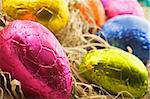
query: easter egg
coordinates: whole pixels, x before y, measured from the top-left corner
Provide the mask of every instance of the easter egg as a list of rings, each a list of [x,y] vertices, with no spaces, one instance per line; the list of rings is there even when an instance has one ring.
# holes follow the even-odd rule
[[[13,78],[18,80],[21,82],[21,86],[26,99],[69,99],[71,95],[72,83],[70,68],[68,59],[63,49],[63,48],[53,34],[46,28],[40,24],[36,22],[25,20],[18,20],[11,22],[8,26],[1,31],[0,32],[0,69],[1,69],[6,72],[9,72]]]
[[[74,4],[74,7],[79,10],[84,19],[91,24],[94,24],[95,23],[98,27],[103,25],[105,22],[106,17],[105,14],[104,8],[100,0],[86,0],[82,1],[79,1]]]
[[[64,28],[67,23],[69,19],[69,13],[67,4],[65,0],[12,0],[4,0],[2,3],[3,9],[2,7],[3,12],[7,13],[9,16],[15,19],[20,19],[36,21],[44,25],[49,28],[52,32],[56,33],[63,28]]]
[[[102,28],[103,35],[108,42],[113,46],[121,48],[126,51],[128,51],[127,47],[130,47],[132,49],[132,53],[138,57],[146,64],[150,59],[150,23],[146,20],[137,16],[131,15],[119,15],[121,16],[117,16],[107,21]]]
[[[148,72],[142,61],[135,56],[131,54],[120,49],[112,48],[109,49],[93,50],[90,51],[83,57],[82,62],[79,67],[80,72],[81,74],[80,75],[85,78],[85,79],[91,83],[93,83],[102,87],[112,94],[117,94],[122,91],[126,91],[133,95],[136,98],[142,97],[146,94],[148,87]],[[128,95],[124,93],[124,96],[128,97]]]
[[[111,18],[118,15],[130,14],[138,16],[144,17],[144,13],[142,8],[138,2],[137,0],[101,0],[106,12],[107,17],[110,18]]]

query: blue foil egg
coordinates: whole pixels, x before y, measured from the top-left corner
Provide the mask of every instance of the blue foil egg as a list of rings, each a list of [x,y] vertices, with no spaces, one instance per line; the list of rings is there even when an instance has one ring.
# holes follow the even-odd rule
[[[108,42],[113,46],[120,48],[126,51],[128,51],[127,49],[128,45],[132,50],[134,55],[135,55],[141,59],[146,65],[149,60],[150,62],[150,22],[143,18],[137,17],[139,16],[129,15],[119,15],[121,16],[117,16],[107,21],[102,28],[101,33],[102,31],[103,35]],[[96,34],[100,35],[99,32]]]

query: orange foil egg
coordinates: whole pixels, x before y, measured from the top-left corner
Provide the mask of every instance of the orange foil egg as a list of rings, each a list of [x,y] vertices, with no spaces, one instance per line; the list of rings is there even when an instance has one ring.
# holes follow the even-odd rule
[[[104,9],[102,4],[100,0],[86,0],[78,2],[75,4],[75,7],[77,10],[78,8],[83,18],[87,21],[89,22],[87,23],[94,24],[95,23],[98,27],[103,25],[105,22],[105,18],[106,18]]]

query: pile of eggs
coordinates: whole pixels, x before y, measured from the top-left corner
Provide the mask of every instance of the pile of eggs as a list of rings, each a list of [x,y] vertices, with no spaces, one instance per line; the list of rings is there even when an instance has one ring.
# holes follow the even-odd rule
[[[53,34],[57,34],[61,29],[65,28],[69,20],[69,11],[67,1],[63,0],[14,0],[13,2],[10,0],[4,0],[2,3],[2,11],[15,20],[19,20],[13,22],[7,27],[2,30],[0,36],[0,59],[3,59],[5,61],[0,61],[0,68],[4,71],[10,72],[13,77],[21,81],[23,90],[26,96],[33,99],[39,97],[39,99],[50,99],[54,98],[63,99],[67,99],[71,96],[72,82],[70,69],[69,65],[68,60],[61,45],[58,41]],[[148,72],[146,66],[150,60],[150,22],[144,18],[144,14],[143,10],[141,6],[137,0],[86,0],[87,5],[83,5],[82,3],[78,2],[74,4],[73,8],[79,10],[81,15],[89,24],[94,25],[100,28],[95,35],[102,37],[113,47],[110,48],[93,50],[88,52],[83,58],[81,63],[79,66],[79,72],[84,72],[80,75],[91,83],[101,86],[109,92],[113,94],[116,94],[121,91],[126,91],[130,92],[133,96],[137,98],[142,97],[147,93],[148,85]],[[21,77],[25,77],[28,81],[31,77],[30,84]],[[7,55],[10,59],[3,57]],[[129,49],[130,49],[132,53],[128,53]],[[31,84],[34,82],[40,84]],[[9,64],[13,64],[13,68]],[[13,69],[16,69],[15,74]],[[89,14],[89,8],[91,12]],[[43,88],[42,90],[39,88]],[[47,27],[48,29],[44,28]],[[127,94],[124,95],[128,96]],[[36,95],[37,97],[33,96]]]

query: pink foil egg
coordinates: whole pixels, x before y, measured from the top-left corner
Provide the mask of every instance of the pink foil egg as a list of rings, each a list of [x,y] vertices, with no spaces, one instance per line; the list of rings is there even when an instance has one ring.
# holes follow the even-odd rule
[[[138,2],[137,0],[101,0],[106,12],[107,17],[110,18],[111,18],[118,15],[130,14],[142,17],[144,17],[144,13],[142,8]]]
[[[4,71],[5,71],[9,72],[12,76],[12,77],[20,81],[24,93],[27,99],[69,99],[71,93],[72,81],[71,75],[68,58],[64,52],[62,47],[58,41],[55,37],[50,31],[40,24],[35,22],[24,20],[25,21],[17,20],[11,23],[5,28],[1,31],[0,32],[0,68]]]

